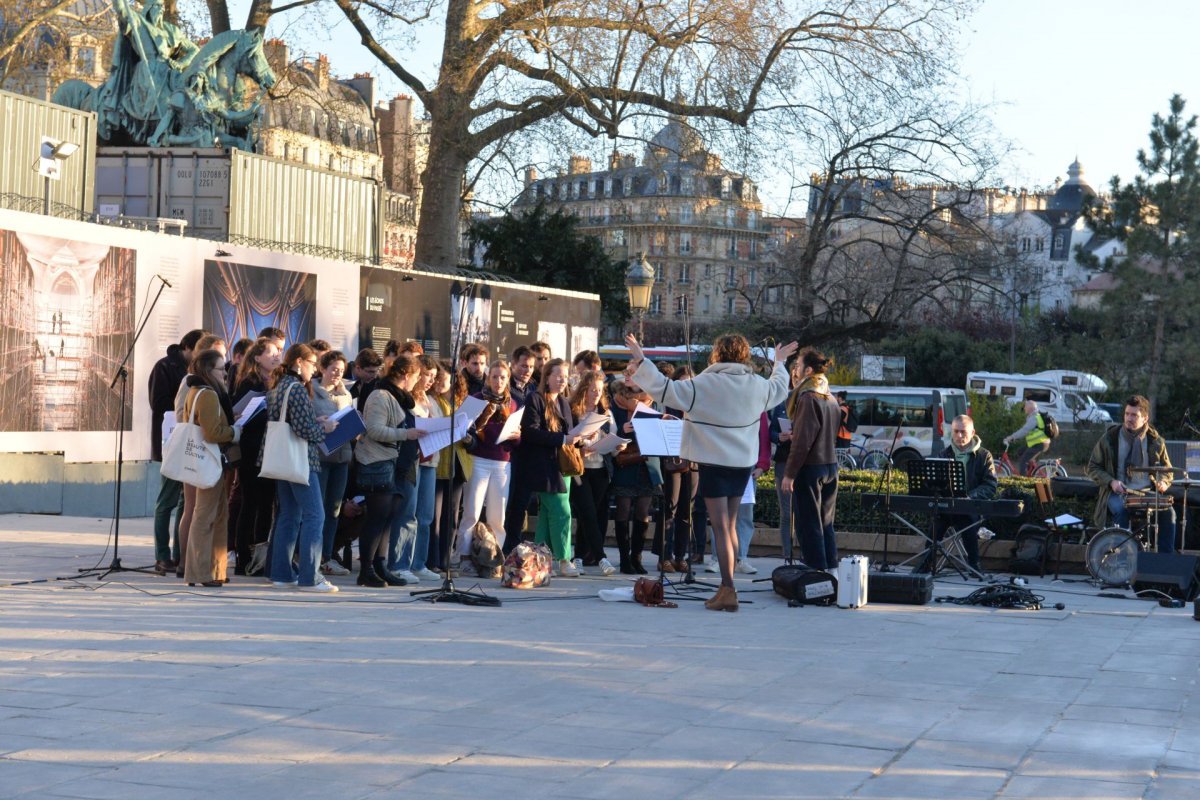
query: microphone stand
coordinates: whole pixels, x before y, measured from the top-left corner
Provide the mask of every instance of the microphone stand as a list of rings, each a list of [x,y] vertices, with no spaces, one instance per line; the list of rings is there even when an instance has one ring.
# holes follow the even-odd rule
[[[881,573],[891,572],[895,569],[889,564],[889,543],[891,523],[888,518],[892,493],[890,481],[890,474],[893,468],[892,456],[901,431],[905,422],[905,417],[902,415],[893,436],[887,455],[887,463],[880,477],[885,496],[884,504],[881,510],[881,516],[884,527],[884,550],[882,563],[879,569]],[[877,483],[875,494],[879,494],[880,485]]]
[[[116,481],[113,517],[114,529],[113,558],[107,568],[95,567],[78,569],[78,577],[90,577],[94,574],[97,580],[102,580],[112,573],[123,572],[136,572],[150,574],[155,574],[152,567],[123,567],[119,554],[123,468],[123,443],[126,417],[125,413],[127,393],[128,370],[126,366],[133,354],[136,345],[167,283],[160,277],[156,275],[160,282],[158,291],[150,304],[145,310],[126,353],[117,368],[108,388],[112,391],[119,379],[121,383],[118,422],[118,443]]]
[[[436,589],[417,590],[411,591],[410,595],[432,603],[445,602],[453,602],[465,605],[488,606],[501,606],[500,599],[483,593],[456,589],[453,582],[449,556],[457,531],[455,524],[453,533],[448,534],[451,548],[447,548],[444,563],[445,570],[442,586]],[[459,321],[454,333],[451,358],[455,368],[457,379],[457,364],[459,349],[462,343],[463,331],[467,321],[468,298],[473,298],[478,284],[470,281],[459,298]],[[454,386],[452,383],[451,398],[450,444],[446,449],[451,462],[450,489],[457,478],[458,463],[455,449],[458,439],[454,422],[460,406]],[[453,296],[454,284],[450,287],[452,308],[454,300]]]

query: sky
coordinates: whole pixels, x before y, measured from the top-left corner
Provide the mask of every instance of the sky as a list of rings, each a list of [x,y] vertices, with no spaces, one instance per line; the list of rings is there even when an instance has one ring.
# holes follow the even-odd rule
[[[1033,189],[1052,186],[1056,178],[1066,179],[1066,168],[1077,156],[1085,170],[1085,180],[1101,191],[1114,174],[1127,181],[1137,173],[1136,152],[1146,146],[1153,113],[1166,113],[1170,96],[1178,92],[1189,102],[1187,114],[1200,114],[1200,59],[1195,42],[1200,28],[1200,2],[1187,0],[984,0],[962,29],[960,57],[964,88],[974,100],[991,104],[997,138],[1011,142],[1015,149],[998,173],[996,184]],[[366,52],[351,29],[331,6],[322,5],[324,20],[338,20],[331,29],[314,36],[309,26],[274,20],[267,33],[287,39],[294,52],[306,50],[329,54],[332,71],[343,76],[366,71],[377,75],[382,99],[404,91],[404,87]],[[430,35],[415,47],[418,76],[430,80],[435,73],[440,36]],[[768,212],[781,213],[787,187],[774,188],[769,177],[750,174],[757,181]],[[243,19],[248,0],[232,0],[233,20]]]

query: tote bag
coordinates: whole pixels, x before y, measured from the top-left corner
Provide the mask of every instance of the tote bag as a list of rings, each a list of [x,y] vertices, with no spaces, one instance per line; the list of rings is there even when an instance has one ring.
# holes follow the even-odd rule
[[[191,412],[187,422],[176,424],[164,446],[160,474],[170,479],[176,480],[198,488],[212,488],[222,479],[223,471],[219,446],[205,440],[202,428],[194,422],[198,392],[192,404]]]
[[[310,474],[307,440],[295,434],[287,421],[288,401],[291,389],[300,384],[293,384],[284,395],[279,421],[268,421],[264,440],[262,464],[260,471],[260,477],[282,480],[308,486]]]

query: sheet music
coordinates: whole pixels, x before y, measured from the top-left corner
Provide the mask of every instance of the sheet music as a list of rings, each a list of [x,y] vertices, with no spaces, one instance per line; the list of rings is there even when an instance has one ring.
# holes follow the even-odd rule
[[[461,412],[453,418],[448,417],[428,418],[416,417],[417,429],[426,431],[425,436],[418,440],[421,453],[423,458],[427,458],[440,450],[450,446],[452,442],[451,433],[451,425],[453,421],[453,431],[456,438],[460,440],[467,435],[469,422],[466,415]]]
[[[756,500],[756,481],[752,474],[741,499],[741,505],[751,504],[755,504]]]
[[[264,398],[264,392],[250,391],[245,394],[233,408],[235,417],[240,417],[247,406],[257,398]]]
[[[236,419],[235,424],[243,427],[245,423],[258,412],[265,409],[266,403],[266,397],[260,394],[246,402],[241,413]]]
[[[585,450],[587,453],[603,455],[615,452],[621,445],[628,444],[631,440],[622,438],[614,434],[607,434]]]
[[[786,417],[780,417],[779,419],[780,433],[790,433],[792,429],[792,424],[790,419]]]
[[[664,414],[639,401],[633,413],[633,417],[643,416],[650,417],[660,417]]]
[[[518,437],[520,432],[520,426],[523,415],[523,408],[521,408],[509,415],[504,424],[496,439],[496,444],[500,444]]]
[[[606,415],[595,412],[592,412],[569,431],[569,435],[586,437],[599,430],[610,418]]]
[[[643,418],[633,418],[632,423],[637,439],[640,452],[644,455],[651,456],[679,456],[682,437],[683,421],[679,420],[664,420],[660,418],[649,419]]]
[[[466,416],[469,422],[474,422],[488,405],[487,401],[477,397],[467,396],[462,402],[457,412]]]

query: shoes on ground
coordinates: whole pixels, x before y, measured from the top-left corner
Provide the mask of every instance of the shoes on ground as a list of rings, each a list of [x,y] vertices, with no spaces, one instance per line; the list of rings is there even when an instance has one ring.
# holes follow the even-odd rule
[[[747,559],[739,559],[736,564],[735,571],[742,574],[748,574],[752,575],[758,573],[757,568],[752,565]]]
[[[607,558],[602,558],[598,565],[603,576],[612,576],[616,571],[616,569]]]
[[[305,585],[300,585],[296,587],[301,591],[319,593],[338,593],[338,587],[321,578],[318,582],[311,586]]]
[[[720,567],[718,561],[710,558],[710,559],[704,562],[703,565],[705,572],[712,573],[716,573],[720,572]]]
[[[332,576],[344,576],[349,574],[349,570],[333,559],[331,559],[321,565],[320,571],[323,575]]]
[[[422,581],[435,582],[439,582],[442,580],[442,576],[436,572],[427,568],[423,568],[415,572],[415,575]]]
[[[409,585],[420,583],[420,579],[416,574],[409,570],[399,570],[393,573],[393,574],[402,579]]]
[[[585,575],[584,565],[582,559],[574,559],[573,564],[578,575],[581,576]]]
[[[559,576],[564,577],[578,577],[580,574],[573,563],[569,561],[563,560],[559,562],[558,569]]]
[[[298,587],[298,581],[272,581],[271,583],[274,588],[285,589],[292,589]]]

